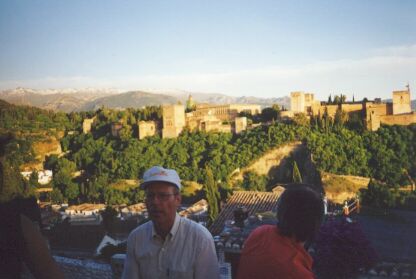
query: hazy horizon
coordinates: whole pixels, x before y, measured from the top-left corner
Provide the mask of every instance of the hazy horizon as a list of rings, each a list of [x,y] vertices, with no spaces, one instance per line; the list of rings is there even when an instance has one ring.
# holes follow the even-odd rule
[[[302,91],[315,93],[315,99],[326,100],[330,94],[344,94],[349,99],[375,98],[390,99],[393,90],[404,90],[408,82],[412,91],[416,84],[416,38],[416,1],[329,1],[209,1],[151,1],[52,1],[6,0],[0,2],[0,90],[11,89],[18,87],[38,89],[91,88],[112,88],[124,91],[132,90],[155,91],[180,91],[223,94],[231,96],[253,96],[265,98],[287,97],[291,91]]]

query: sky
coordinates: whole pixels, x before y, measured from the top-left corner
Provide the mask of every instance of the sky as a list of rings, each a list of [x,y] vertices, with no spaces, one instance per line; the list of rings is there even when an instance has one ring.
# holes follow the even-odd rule
[[[287,96],[294,90],[315,93],[315,99],[326,100],[330,94],[344,94],[349,99],[376,98],[391,98],[393,90],[404,90],[408,83],[413,93],[416,86],[416,0],[365,0],[289,1],[177,0],[153,1],[129,0],[0,0],[0,90],[24,87],[37,89],[90,88],[114,88],[122,90],[173,91],[182,90],[192,92],[220,93],[232,96],[280,97]]]

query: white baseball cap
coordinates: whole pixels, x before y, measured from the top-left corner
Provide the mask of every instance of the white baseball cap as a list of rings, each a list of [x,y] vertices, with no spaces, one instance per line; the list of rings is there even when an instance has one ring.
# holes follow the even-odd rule
[[[140,189],[145,189],[150,183],[155,182],[166,182],[172,184],[178,188],[180,190],[182,186],[181,185],[180,178],[176,171],[172,169],[166,169],[162,167],[158,166],[153,166],[144,173],[143,177],[143,181],[140,185]]]

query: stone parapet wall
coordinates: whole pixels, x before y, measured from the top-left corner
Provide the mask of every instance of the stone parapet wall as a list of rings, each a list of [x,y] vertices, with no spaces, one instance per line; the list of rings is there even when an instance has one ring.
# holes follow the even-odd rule
[[[374,111],[376,114],[381,115],[389,115],[393,114],[392,105],[391,103],[384,103],[376,104],[371,102],[367,102],[365,105],[366,114],[368,114],[369,111]]]
[[[363,104],[361,103],[355,103],[351,104],[341,104],[341,109],[346,112],[348,113],[353,112],[361,111],[363,108]]]
[[[413,123],[416,123],[416,112],[412,112],[412,113],[401,114],[397,115],[381,115],[380,117],[380,121],[382,124],[391,125],[409,125]]]

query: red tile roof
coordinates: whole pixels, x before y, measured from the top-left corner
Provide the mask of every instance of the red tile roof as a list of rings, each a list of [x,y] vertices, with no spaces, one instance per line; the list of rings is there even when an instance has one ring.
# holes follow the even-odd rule
[[[249,216],[259,212],[272,211],[276,212],[277,208],[277,200],[281,194],[281,192],[269,192],[247,191],[235,191],[232,196],[228,199],[226,204],[220,213],[218,217],[210,227],[209,229],[212,235],[216,235],[220,234],[223,229],[226,220],[233,220],[234,218],[233,214],[234,210],[240,207],[245,207],[248,211]]]

